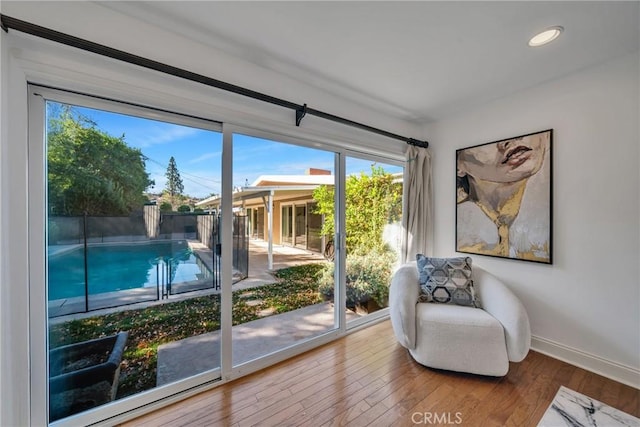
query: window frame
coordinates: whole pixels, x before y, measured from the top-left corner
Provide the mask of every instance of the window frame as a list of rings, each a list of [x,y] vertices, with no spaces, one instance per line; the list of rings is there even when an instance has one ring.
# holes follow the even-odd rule
[[[32,241],[34,234],[32,223],[43,229],[44,225],[33,219],[31,210],[33,173],[32,166],[43,167],[32,160],[32,139],[44,133],[29,120],[30,84],[100,99],[130,102],[135,106],[153,106],[158,110],[207,119],[213,117],[227,124],[255,127],[295,138],[305,138],[316,141],[318,145],[361,154],[374,153],[386,159],[404,160],[405,143],[310,116],[305,119],[302,127],[294,127],[294,118],[288,111],[184,80],[126,64],[116,60],[31,37],[19,32],[2,33],[0,38],[2,87],[2,128],[0,143],[2,202],[5,207],[0,214],[4,225],[0,230],[4,244],[0,266],[4,281],[0,298],[3,324],[11,333],[3,333],[3,342],[9,346],[0,358],[3,365],[1,394],[13,397],[1,405],[4,420],[18,425],[41,425],[46,423],[46,402],[37,399],[43,392],[32,386],[34,342],[41,342],[45,337],[33,333],[31,326],[42,306],[31,298],[29,284],[38,278],[29,265],[31,253],[40,250]],[[114,411],[102,425],[113,425],[136,417],[234,379],[224,376],[220,382],[194,388],[169,398],[162,399],[139,408],[133,407],[128,412]],[[342,102],[338,97],[323,97],[323,93],[308,86],[309,95],[347,109],[354,118],[361,117],[369,121],[381,119],[396,129],[406,129],[407,121],[374,112],[367,107]],[[261,70],[249,70],[245,77],[257,76]],[[420,127],[411,126],[414,132],[420,132]]]
[[[232,366],[231,343],[231,255],[232,187],[232,138],[235,133],[327,151],[334,154],[336,225],[336,278],[335,307],[343,307],[346,300],[344,254],[345,225],[344,210],[345,165],[346,156],[403,166],[400,160],[343,148],[338,141],[329,142],[310,137],[300,137],[297,132],[276,132],[207,119],[124,101],[44,86],[29,84],[28,89],[28,157],[29,293],[30,398],[30,414],[32,423],[39,424],[48,422],[48,376],[47,372],[48,336],[48,319],[46,307],[46,233],[46,115],[45,106],[47,100],[64,103],[221,132],[223,141],[222,175],[223,230],[222,241],[229,244],[223,245],[222,262],[222,281],[221,328],[222,340],[220,369],[207,372],[182,381],[155,388],[52,423],[57,426],[124,421],[264,368],[334,340],[360,328],[385,319],[388,315],[388,309],[384,309],[358,321],[347,324],[345,310],[335,309],[335,328],[322,335],[239,366]]]
[[[28,214],[29,232],[29,261],[30,331],[29,335],[30,351],[31,420],[37,424],[48,421],[48,327],[46,280],[47,263],[46,246],[47,227],[46,196],[46,102],[50,101],[75,105],[198,128],[222,133],[222,126],[217,122],[118,101],[35,85],[28,85],[29,159],[29,210]],[[155,388],[139,395],[135,395],[50,423],[56,426],[87,424],[108,419],[117,407],[118,412],[130,411],[188,391],[194,387],[218,382],[221,376],[221,369],[215,369],[182,381]]]
[[[295,209],[295,207],[304,206],[306,210],[305,213],[305,232],[308,233],[308,221],[309,217],[308,204],[316,201],[312,198],[306,198],[293,201],[280,202],[281,212],[282,210],[282,208],[289,207]],[[292,227],[293,235],[292,242],[284,243],[283,235],[284,237],[283,220],[284,218],[281,213],[280,222],[280,241],[282,245],[293,247],[299,247],[298,245],[294,245],[296,228],[294,221],[295,217],[295,212],[293,212],[292,219]],[[303,249],[308,250],[308,242]]]
[[[386,158],[383,156],[372,154],[364,154],[360,152],[352,150],[344,150],[345,172],[346,170],[346,162],[347,158],[353,158],[370,161],[378,163],[383,163],[388,165],[401,167],[403,170],[403,178],[406,171],[406,169],[404,161]],[[360,328],[369,326],[386,319],[389,315],[389,308],[386,307],[360,318],[350,320],[347,325],[347,331],[354,331]],[[347,277],[343,274],[341,277],[341,282],[344,283]],[[403,192],[402,206],[404,210],[404,190]],[[343,190],[346,186],[346,181],[342,183]],[[346,219],[343,217],[342,223],[346,225]],[[344,195],[342,195],[344,203],[346,202]],[[347,241],[343,240],[343,248]],[[344,208],[342,210],[342,216],[345,212]],[[343,236],[346,239],[346,234]]]

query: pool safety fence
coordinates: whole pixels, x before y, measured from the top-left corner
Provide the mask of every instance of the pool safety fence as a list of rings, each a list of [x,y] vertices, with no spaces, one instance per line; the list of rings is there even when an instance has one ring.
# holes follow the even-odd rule
[[[172,296],[197,291],[210,290],[220,290],[221,252],[220,230],[222,217],[217,214],[187,214],[161,213],[157,216],[158,226],[149,223],[147,219],[156,217],[154,209],[124,217],[108,216],[50,216],[48,222],[49,258],[63,254],[68,251],[83,250],[82,261],[68,267],[68,275],[77,274],[79,269],[84,273],[84,295],[49,300],[49,318],[53,317],[168,299]],[[122,285],[113,285],[114,291],[92,292],[91,268],[89,249],[95,246],[126,245],[138,247],[157,242],[178,242],[188,245],[188,251],[148,259],[151,267],[146,271],[117,273],[119,266],[116,261],[108,267],[101,264],[100,268],[112,268]],[[234,215],[232,245],[234,277],[242,279],[248,277],[249,243],[247,230],[248,222],[246,216]],[[180,264],[186,261],[189,255],[194,255],[190,262],[196,266],[198,272],[186,279],[178,273]],[[147,275],[146,284],[128,289],[127,285],[140,275]],[[64,271],[53,272],[50,268],[58,268],[49,262],[49,278],[53,273],[65,275]],[[158,231],[153,239],[149,235],[149,231]],[[49,295],[55,295],[53,290],[49,289]]]

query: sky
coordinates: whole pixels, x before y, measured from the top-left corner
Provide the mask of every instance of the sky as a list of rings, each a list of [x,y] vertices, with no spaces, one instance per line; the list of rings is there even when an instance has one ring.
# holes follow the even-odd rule
[[[221,173],[222,133],[100,110],[74,106],[75,111],[95,122],[97,128],[114,137],[124,136],[125,143],[131,147],[139,148],[147,159],[146,169],[151,179],[155,181],[155,186],[147,190],[151,193],[160,193],[166,186],[166,172],[170,157],[174,157],[184,185],[184,194],[198,198],[204,198],[221,192]],[[330,152],[243,135],[233,135],[233,186],[238,187],[253,183],[260,175],[303,175],[310,168],[326,169],[334,173],[334,154]],[[347,174],[370,171],[372,161],[348,157],[347,162]],[[400,172],[403,168],[377,163],[389,172]]]

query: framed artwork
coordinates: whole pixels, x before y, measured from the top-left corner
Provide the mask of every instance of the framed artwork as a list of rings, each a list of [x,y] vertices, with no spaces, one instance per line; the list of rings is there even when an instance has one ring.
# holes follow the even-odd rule
[[[485,255],[550,264],[552,263],[552,151],[553,129],[533,133],[456,150],[456,252]]]

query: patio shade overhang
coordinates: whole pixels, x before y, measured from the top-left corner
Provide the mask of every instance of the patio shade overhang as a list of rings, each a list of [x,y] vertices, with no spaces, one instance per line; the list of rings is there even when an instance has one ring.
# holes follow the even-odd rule
[[[289,185],[261,186],[243,187],[235,190],[233,194],[233,204],[239,203],[243,203],[248,200],[257,199],[262,199],[264,203],[268,218],[268,266],[269,270],[273,270],[273,203],[275,198],[286,198],[295,194],[313,191],[322,184],[308,184],[306,185]],[[219,195],[202,200],[195,205],[197,206],[215,208],[219,209],[221,202]]]
[[[297,192],[312,191],[321,186],[317,184],[310,184],[308,185],[292,185],[270,186],[265,186],[243,187],[234,191],[232,199],[234,203],[255,199],[263,199],[271,196],[275,198],[284,198]],[[219,207],[221,202],[220,196],[213,196],[196,203],[196,206],[203,207]]]

